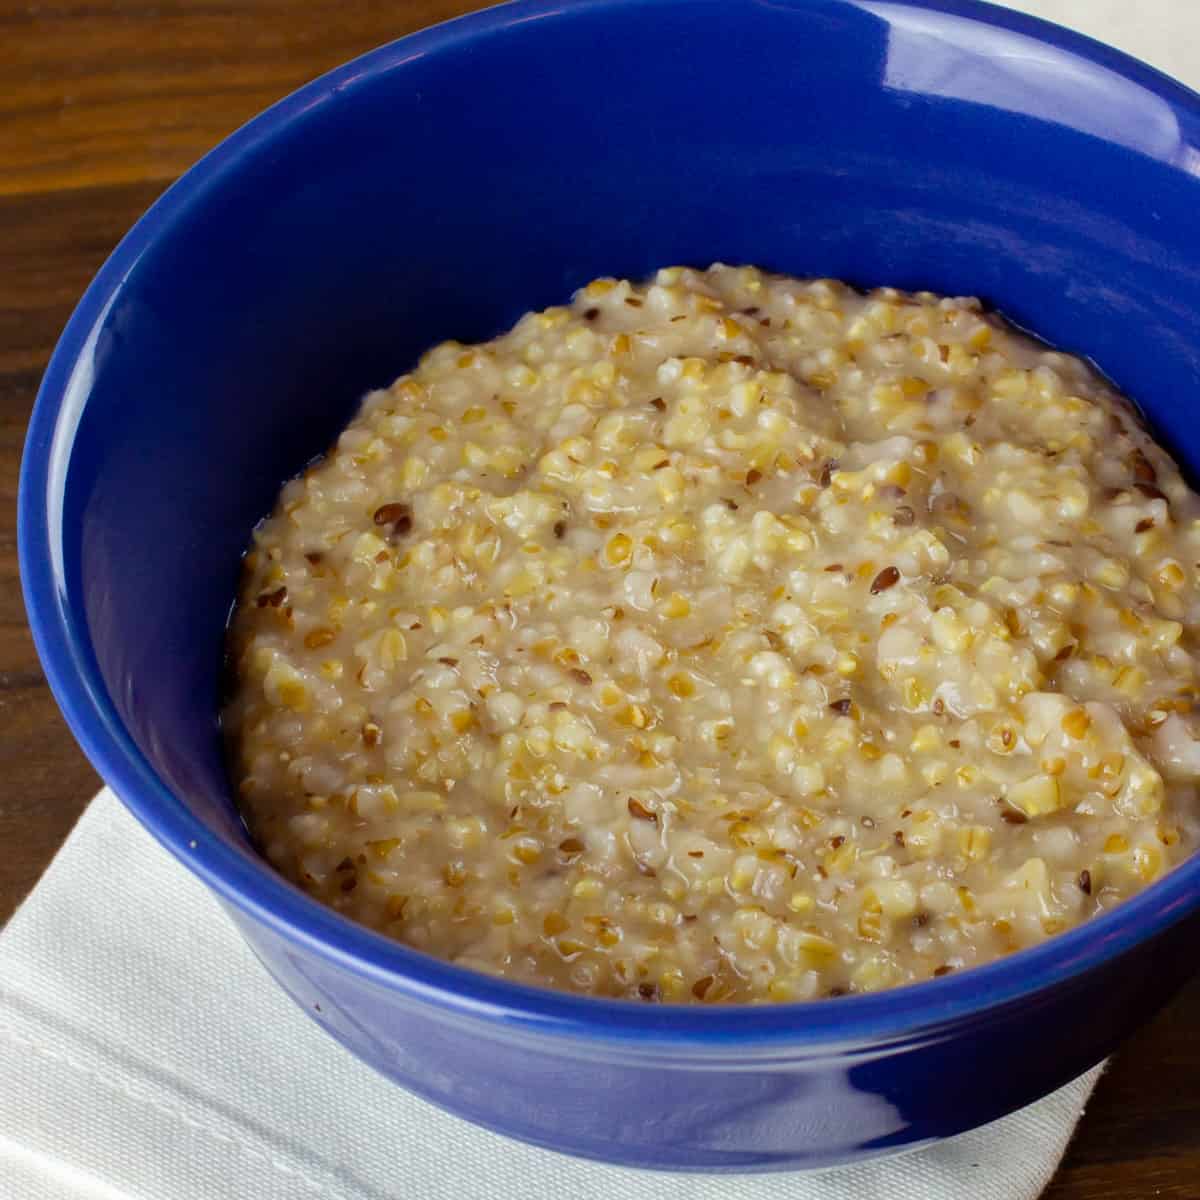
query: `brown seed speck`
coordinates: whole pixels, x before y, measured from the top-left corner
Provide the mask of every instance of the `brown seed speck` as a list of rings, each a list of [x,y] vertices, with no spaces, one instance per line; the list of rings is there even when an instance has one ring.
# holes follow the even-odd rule
[[[701,850],[693,850],[687,852],[689,857],[698,858],[703,858],[705,853]]]
[[[1063,647],[1055,656],[1055,661],[1064,661],[1070,658],[1074,653],[1077,648],[1077,644],[1072,642]]]
[[[751,486],[758,482],[762,479],[762,472],[756,468],[752,468],[746,473],[745,482],[747,486]]]
[[[900,571],[894,566],[889,566],[882,569],[875,577],[870,587],[871,594],[876,595],[893,587],[900,579]]]
[[[864,816],[860,818],[860,823],[864,828],[871,829],[875,828],[876,823],[875,823],[874,819],[869,816]]]
[[[830,486],[833,474],[839,469],[839,462],[835,459],[829,459],[824,462],[821,471],[819,479],[821,488],[826,488]]]
[[[559,519],[553,526],[553,533],[556,539],[562,539],[565,534],[567,526],[565,521]]]
[[[827,573],[836,573],[841,571],[844,569],[843,564],[839,562],[828,564],[824,569]]]
[[[1151,518],[1147,517],[1138,521],[1135,527],[1135,532],[1140,533],[1145,532],[1154,527],[1155,521]]]
[[[738,311],[741,315],[752,316],[757,316],[761,310],[759,306],[751,306]]]
[[[942,977],[952,972],[953,968],[947,964],[943,964],[935,969],[933,973],[934,977]]]
[[[1001,818],[1007,823],[1014,825],[1022,825],[1028,822],[1028,818],[1024,812],[1014,808],[1006,807],[1001,813]]]
[[[915,524],[915,513],[911,506],[905,505],[901,505],[896,508],[893,513],[893,521],[895,525],[902,527],[907,527]]]
[[[259,607],[268,607],[279,608],[283,603],[287,596],[287,591],[286,587],[282,586],[272,592],[261,594],[256,598],[256,605]]]
[[[660,396],[656,396],[650,400],[650,405],[660,412],[665,410],[667,406],[665,400]]]
[[[961,741],[958,739],[950,739],[948,743],[951,748],[957,749],[961,748]]]
[[[851,714],[852,701],[849,697],[844,697],[830,703],[829,709],[839,715],[844,716]]]
[[[929,924],[930,916],[927,912],[917,912],[913,917],[913,923],[915,927],[922,928]]]
[[[1153,484],[1157,482],[1157,473],[1152,464],[1142,450],[1135,449],[1131,457],[1131,466],[1135,480],[1145,483]]]
[[[571,676],[578,682],[585,686],[589,685],[593,682],[592,677],[587,671],[580,668],[575,668],[570,671]]]
[[[649,983],[642,983],[638,985],[638,994],[641,999],[648,1002],[656,1002],[661,1000],[661,993],[658,985]]]
[[[702,1001],[714,982],[713,976],[709,975],[696,980],[691,989],[693,996]]]
[[[452,667],[458,666],[458,659],[451,657],[439,657],[437,661],[441,664]]]
[[[324,556],[321,552],[305,552],[304,558],[312,565],[317,565],[322,561]]]
[[[830,844],[831,848],[836,850],[842,846],[845,841],[845,837],[841,835],[837,835],[831,839]]]
[[[896,845],[901,848],[905,848],[906,844],[905,837],[903,831],[898,830],[893,833],[893,839]]]
[[[849,989],[842,987],[836,986],[829,989],[827,996],[829,998],[840,998],[849,995]]]
[[[634,797],[629,797],[627,803],[628,810],[633,817],[637,819],[649,821],[657,825],[658,823],[658,814],[655,812],[646,808],[641,802]]]
[[[590,321],[594,321],[599,316],[600,308],[592,307],[584,311],[583,315],[585,320]]]
[[[1078,886],[1083,893],[1090,896],[1092,893],[1092,880],[1089,870],[1085,869],[1080,872],[1078,879]]]
[[[638,308],[643,306],[643,302],[640,298],[634,297],[626,297],[624,303],[628,306]]]
[[[559,843],[558,850],[565,856],[569,858],[573,858],[578,856],[583,853],[585,849],[585,845],[581,839],[574,837],[568,837]]]
[[[944,715],[945,709],[944,701],[940,697],[936,697],[931,706],[931,710],[935,716],[940,716]]]
[[[391,535],[402,536],[411,531],[413,524],[412,511],[408,504],[400,502],[392,502],[381,506],[374,511],[373,522],[378,526],[389,526]]]

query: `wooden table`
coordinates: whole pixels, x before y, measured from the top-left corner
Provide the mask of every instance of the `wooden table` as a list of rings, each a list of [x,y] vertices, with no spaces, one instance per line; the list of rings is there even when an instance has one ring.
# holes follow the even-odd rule
[[[66,730],[45,684],[26,628],[17,572],[15,528],[16,485],[24,431],[42,370],[71,308],[116,241],[165,186],[229,131],[296,86],[370,47],[478,6],[467,0],[175,0],[153,5],[143,0],[0,0],[0,733],[0,921],[5,920],[37,879],[99,782]],[[1200,979],[1120,1051],[1100,1085],[1047,1200],[1200,1200]]]

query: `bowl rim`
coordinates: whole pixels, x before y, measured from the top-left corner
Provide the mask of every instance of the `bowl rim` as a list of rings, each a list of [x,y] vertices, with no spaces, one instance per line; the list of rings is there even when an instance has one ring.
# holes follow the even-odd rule
[[[484,1019],[534,1033],[719,1054],[723,1048],[827,1052],[832,1044],[907,1039],[964,1023],[986,1009],[1015,1004],[1070,982],[1167,929],[1200,907],[1200,853],[1116,908],[1031,949],[945,977],[839,1000],[711,1007],[601,999],[520,984],[453,965],[362,927],[307,896],[268,867],[209,831],[164,784],[124,729],[92,657],[83,613],[73,613],[61,565],[61,502],[77,428],[89,390],[95,341],[107,313],[142,254],[215,179],[235,170],[309,110],[329,103],[362,80],[537,18],[570,19],[583,11],[676,7],[691,0],[573,0],[513,0],[411,34],[374,49],[326,73],[274,104],[217,145],[166,190],[123,238],[88,287],[68,321],[45,370],[27,432],[18,491],[19,567],[31,630],[49,685],[76,739],[102,777],[155,838],[223,901],[309,954],[409,1000],[430,1003],[461,1018]],[[1200,96],[1159,71],[1109,46],[1051,23],[978,0],[889,0],[889,4],[1025,35],[1136,83],[1200,126]],[[877,9],[872,0],[836,0],[852,8]],[[715,7],[753,0],[706,0]]]

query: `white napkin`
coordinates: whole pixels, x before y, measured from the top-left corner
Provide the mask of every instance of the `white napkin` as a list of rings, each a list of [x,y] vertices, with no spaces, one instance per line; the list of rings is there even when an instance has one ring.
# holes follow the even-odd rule
[[[662,1175],[584,1162],[505,1139],[446,1114],[377,1075],[328,1038],[271,981],[205,888],[155,842],[107,789],[95,799],[34,892],[0,936],[0,1193],[12,1200],[464,1200],[610,1200],[963,1200],[1033,1200],[1050,1180],[1099,1073],[1099,1067],[1034,1106],[944,1144],[880,1162],[818,1174],[743,1176]]]

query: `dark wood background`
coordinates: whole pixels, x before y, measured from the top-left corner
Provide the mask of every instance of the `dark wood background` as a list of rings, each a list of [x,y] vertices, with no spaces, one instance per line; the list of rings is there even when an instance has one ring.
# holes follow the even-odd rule
[[[69,312],[109,250],[166,185],[227,133],[296,86],[368,48],[478,6],[469,0],[228,0],[41,0],[35,3],[0,0],[0,923],[8,917],[33,885],[99,782],[64,726],[41,674],[24,619],[17,569],[15,530],[17,477],[24,432],[42,370]],[[1097,1091],[1047,1200],[1200,1200],[1200,979],[1118,1053]]]

